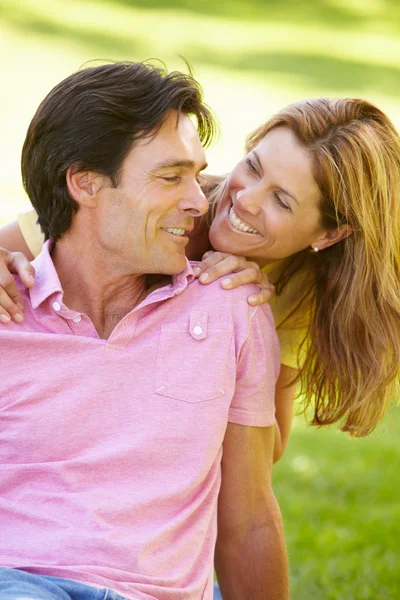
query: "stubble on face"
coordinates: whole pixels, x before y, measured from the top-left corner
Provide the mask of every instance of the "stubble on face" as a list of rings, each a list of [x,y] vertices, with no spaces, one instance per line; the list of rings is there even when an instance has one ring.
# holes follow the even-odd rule
[[[185,248],[188,242],[187,232],[194,227],[194,218],[199,211],[204,213],[202,204],[207,204],[197,181],[200,171],[206,166],[204,152],[194,125],[187,116],[182,115],[177,119],[177,113],[171,113],[153,138],[141,140],[132,149],[126,158],[120,173],[118,188],[108,189],[104,196],[103,233],[102,238],[109,251],[113,250],[116,258],[126,268],[133,268],[138,272],[145,274],[154,273],[168,273],[173,274],[182,272],[185,266]]]

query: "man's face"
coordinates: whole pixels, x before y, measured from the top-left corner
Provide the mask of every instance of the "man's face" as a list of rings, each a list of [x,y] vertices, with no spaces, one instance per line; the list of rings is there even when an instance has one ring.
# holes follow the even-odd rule
[[[185,247],[189,241],[187,235],[194,227],[194,218],[207,213],[208,204],[198,182],[199,174],[206,166],[205,154],[194,125],[186,115],[181,115],[177,122],[177,113],[172,111],[154,138],[139,141],[126,157],[119,175],[119,185],[115,188],[111,187],[109,181],[98,192],[99,202],[96,209],[97,229],[101,248],[113,255],[115,267],[119,272],[139,274],[176,274],[182,272],[185,266]]]

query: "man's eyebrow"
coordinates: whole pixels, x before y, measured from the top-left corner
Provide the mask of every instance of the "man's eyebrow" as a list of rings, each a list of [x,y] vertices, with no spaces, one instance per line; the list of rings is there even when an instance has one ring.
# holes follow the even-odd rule
[[[153,170],[160,170],[166,168],[177,167],[193,169],[197,164],[191,160],[181,160],[171,159],[173,160],[168,160],[160,162],[156,164]],[[204,163],[198,170],[201,171],[207,168],[208,164]]]
[[[256,151],[254,149],[252,152],[259,168],[262,173],[263,173],[263,168],[259,157]],[[283,193],[291,198],[298,204],[300,204],[299,203],[295,196],[280,186],[277,186]]]

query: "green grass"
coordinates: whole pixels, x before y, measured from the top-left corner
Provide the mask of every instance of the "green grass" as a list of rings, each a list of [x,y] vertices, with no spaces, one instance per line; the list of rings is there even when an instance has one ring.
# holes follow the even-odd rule
[[[241,155],[245,135],[286,103],[306,97],[326,95],[353,95],[365,97],[382,107],[400,126],[400,3],[394,0],[174,0],[39,0],[0,0],[0,61],[2,77],[0,147],[0,223],[10,220],[27,202],[20,184],[19,157],[26,129],[39,102],[53,85],[88,61],[96,58],[141,60],[158,56],[171,68],[185,68],[179,54],[188,57],[205,89],[206,100],[216,111],[221,121],[222,139],[208,154],[211,172],[227,171]],[[400,410],[393,409],[392,423],[381,427],[367,439],[353,440],[334,430],[313,430],[297,418],[287,454],[275,470],[275,486],[284,517],[291,567],[292,595],[294,600],[385,600],[399,597],[400,570],[398,563],[400,508],[397,496],[400,487],[399,464]]]
[[[399,539],[400,505],[398,494],[400,487],[400,446],[398,442],[400,435],[400,407],[393,407],[386,421],[368,438],[352,439],[345,434],[333,429],[325,430],[306,427],[302,418],[297,418],[287,452],[275,468],[274,485],[283,515],[291,567],[292,597],[297,600],[323,599],[330,600],[393,600],[399,597],[400,568],[399,561]]]

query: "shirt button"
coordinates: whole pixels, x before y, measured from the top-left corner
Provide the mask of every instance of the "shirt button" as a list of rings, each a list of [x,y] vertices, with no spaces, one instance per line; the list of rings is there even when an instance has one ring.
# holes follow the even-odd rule
[[[58,312],[61,310],[61,306],[58,302],[54,302],[53,305],[52,304],[54,310]]]
[[[195,335],[201,335],[203,331],[200,325],[198,323],[194,328],[193,332],[194,332]]]
[[[81,315],[78,315],[72,318],[73,322],[78,323],[80,322],[82,318]]]
[[[127,326],[127,321],[124,321],[122,326],[123,330],[126,330]]]

